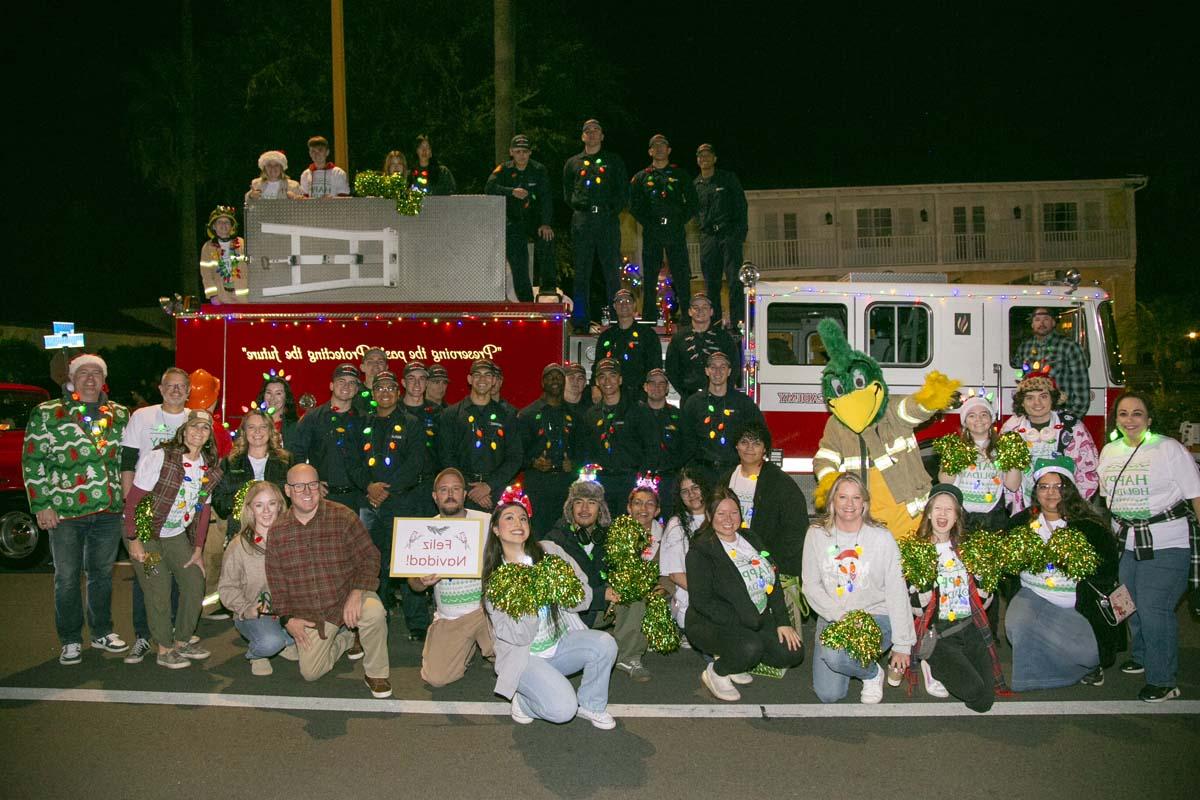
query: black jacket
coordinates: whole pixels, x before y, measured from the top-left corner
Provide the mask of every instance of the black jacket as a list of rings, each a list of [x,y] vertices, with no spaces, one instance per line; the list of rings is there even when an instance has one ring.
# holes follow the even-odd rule
[[[793,479],[776,465],[768,461],[763,465],[755,487],[753,515],[749,529],[757,536],[782,574],[800,576],[804,543],[809,521],[805,496]],[[727,487],[735,467],[722,472],[717,486]]]
[[[734,439],[741,427],[750,422],[766,425],[761,411],[747,395],[729,386],[724,395],[716,396],[707,391],[691,395],[682,405],[682,420],[685,458],[688,463],[695,461],[720,468],[729,467],[739,462]]]
[[[608,473],[647,471],[657,470],[659,454],[657,429],[653,416],[648,408],[637,401],[630,393],[622,392],[619,402],[610,408],[602,402],[592,406],[584,413],[580,436],[582,457],[586,463],[596,463]]]
[[[545,537],[558,545],[577,563],[587,576],[589,585],[592,590],[592,600],[588,610],[579,613],[581,618],[590,628],[596,618],[607,606],[605,595],[607,567],[605,546],[608,530],[596,524],[590,533],[594,546],[590,556],[580,542],[574,526],[561,519]]]
[[[602,149],[593,155],[583,151],[569,158],[564,164],[562,189],[565,203],[575,211],[589,216],[593,207],[597,208],[599,213],[610,218],[615,217],[627,206],[629,197],[629,179],[624,161],[615,153]]]
[[[590,385],[595,385],[595,363],[606,358],[614,359],[619,365],[622,378],[621,394],[629,394],[639,399],[645,397],[643,387],[647,373],[652,369],[662,368],[662,351],[660,339],[651,324],[635,321],[628,329],[622,329],[617,321],[613,323],[598,334]]]
[[[727,170],[716,169],[710,178],[697,177],[694,182],[699,201],[699,223],[702,234],[726,237],[739,241],[744,240],[748,231],[747,214],[748,206],[743,188],[735,174]]]
[[[485,185],[485,194],[506,196],[506,225],[526,230],[533,229],[541,225],[551,226],[553,219],[553,196],[548,172],[540,162],[530,159],[524,170],[519,170],[511,159],[496,167]],[[525,199],[514,198],[513,190],[517,188],[525,189],[529,194]]]
[[[775,578],[774,589],[768,596],[767,613],[760,614],[751,599],[741,575],[711,528],[707,528],[695,536],[686,558],[689,604],[685,619],[685,628],[691,625],[693,618],[721,627],[742,627],[757,631],[761,629],[768,618],[778,627],[792,625],[779,584],[778,574]],[[742,536],[760,551],[760,543],[752,531],[742,531]]]
[[[731,386],[740,383],[740,354],[731,336],[722,328],[711,327],[703,332],[694,332],[690,326],[678,330],[669,343],[665,360],[665,369],[671,384],[679,394],[681,405],[693,394],[707,387],[708,380],[704,370],[709,353],[721,350],[729,358],[732,372],[730,378]]]
[[[1096,573],[1090,578],[1077,584],[1076,591],[1075,610],[1087,619],[1091,626],[1097,642],[1101,667],[1108,668],[1115,663],[1117,653],[1126,648],[1126,625],[1111,626],[1106,622],[1097,605],[1098,591],[1107,594],[1119,585],[1118,567],[1120,555],[1115,538],[1110,531],[1098,523],[1085,519],[1076,521],[1068,520],[1068,525],[1080,531],[1096,551],[1099,561]],[[1009,529],[1029,524],[1031,517],[1030,509],[1025,509],[1014,516],[1009,523]]]
[[[439,461],[443,468],[452,466],[464,472],[470,484],[473,475],[481,474],[496,499],[522,467],[522,445],[516,414],[507,404],[491,401],[481,406],[473,404],[470,395],[445,409],[441,414],[438,431]]]
[[[660,168],[650,165],[635,174],[631,181],[630,202],[631,213],[642,226],[644,238],[660,240],[665,237],[684,237],[686,224],[698,214],[699,200],[690,176],[673,163]]]
[[[221,463],[222,478],[213,489],[212,498],[213,510],[222,518],[229,519],[231,514],[240,514],[240,509],[233,509],[233,501],[236,494],[246,483],[254,480],[254,473],[247,454],[243,454],[235,458],[227,457]],[[292,462],[269,455],[264,470],[264,480],[274,483],[283,493],[287,472]]]

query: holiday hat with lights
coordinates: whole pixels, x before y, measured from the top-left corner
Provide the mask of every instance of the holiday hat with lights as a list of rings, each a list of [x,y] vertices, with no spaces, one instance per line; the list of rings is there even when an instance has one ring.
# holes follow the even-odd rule
[[[994,421],[996,417],[995,409],[993,403],[995,393],[981,387],[969,389],[958,410],[961,423],[965,425],[967,415],[973,410],[979,408],[985,409]]]
[[[238,229],[238,225],[236,215],[236,209],[231,206],[219,205],[210,213],[206,227],[206,232],[209,238],[215,240],[219,238],[214,230],[213,225],[218,219],[223,218],[230,220],[231,224],[230,236],[236,236]]]

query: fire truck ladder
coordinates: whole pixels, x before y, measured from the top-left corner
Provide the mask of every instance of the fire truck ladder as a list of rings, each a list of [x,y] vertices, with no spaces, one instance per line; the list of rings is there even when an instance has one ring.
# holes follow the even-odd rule
[[[262,233],[290,236],[292,256],[282,259],[260,258],[261,269],[268,270],[272,264],[288,264],[291,269],[291,281],[289,285],[262,288],[262,295],[266,297],[356,287],[397,286],[399,281],[398,242],[397,230],[393,228],[378,230],[343,230],[271,223],[262,223]],[[301,255],[301,237],[347,241],[349,245],[349,254],[315,255]],[[359,251],[361,242],[380,242],[382,246],[382,277],[361,277],[359,268],[366,262]],[[303,266],[330,265],[348,265],[349,277],[323,281],[303,282]]]

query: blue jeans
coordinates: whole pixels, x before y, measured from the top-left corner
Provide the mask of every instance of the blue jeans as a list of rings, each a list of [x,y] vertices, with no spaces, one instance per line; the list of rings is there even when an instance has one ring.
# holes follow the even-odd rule
[[[611,672],[617,656],[617,643],[607,632],[588,630],[570,630],[560,639],[555,653],[549,659],[531,655],[518,683],[517,692],[514,698],[530,716],[556,723],[564,723],[574,719],[578,705],[597,713],[606,710]],[[577,694],[567,677],[580,671],[584,674]]]
[[[234,621],[235,628],[248,642],[246,656],[248,660],[273,657],[286,647],[293,645],[295,641],[280,624],[277,617],[269,616]]]
[[[1026,588],[1022,588],[1009,603],[1005,618],[1006,633],[1013,649],[1013,670],[1012,689],[1017,692],[1062,687],[1077,684],[1081,678],[1099,665],[1099,654],[1096,639],[1089,622],[1073,608],[1065,608],[1054,604]]]
[[[1178,656],[1178,624],[1175,613],[1175,607],[1187,586],[1190,551],[1185,548],[1155,550],[1153,559],[1137,561],[1132,551],[1125,551],[1120,558],[1119,579],[1130,591],[1137,610],[1128,620],[1131,639],[1131,659],[1145,666],[1145,683],[1155,686],[1172,687],[1177,686]]]
[[[881,668],[878,663],[873,662],[864,667],[844,651],[826,648],[820,641],[822,630],[831,623],[818,616],[814,646],[813,671],[813,689],[822,703],[831,703],[839,701],[847,695],[851,678],[872,679],[878,676]],[[890,618],[885,615],[872,615],[882,631],[882,649],[884,653],[892,647]]]
[[[49,532],[50,546],[55,569],[54,588],[56,629],[61,645],[82,644],[82,629],[84,618],[83,600],[80,588],[80,572],[87,571],[87,623],[93,638],[104,637],[113,631],[111,610],[112,574],[122,535],[122,516],[110,513],[97,513],[82,517],[60,520],[59,525]]]

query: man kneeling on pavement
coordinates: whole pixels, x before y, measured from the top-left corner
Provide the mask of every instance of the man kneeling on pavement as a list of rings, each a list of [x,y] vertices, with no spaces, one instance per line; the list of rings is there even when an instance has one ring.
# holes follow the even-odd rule
[[[422,654],[421,678],[433,687],[444,686],[462,678],[477,650],[487,659],[494,657],[493,639],[488,620],[482,604],[482,581],[478,578],[442,578],[437,575],[408,578],[409,587],[415,592],[423,592],[433,586],[435,606],[434,621],[428,628]],[[490,514],[465,507],[466,483],[464,476],[458,469],[451,467],[439,472],[434,481],[433,498],[438,510],[437,519],[467,519],[480,521],[486,531],[490,518]]]
[[[340,657],[355,647],[355,634],[351,629],[357,628],[363,654],[365,682],[376,699],[392,696],[387,639],[387,617],[376,590],[379,580],[381,555],[358,516],[345,506],[321,499],[321,486],[317,470],[308,464],[297,464],[288,471],[285,491],[293,506],[272,529],[272,543],[266,555],[267,582],[271,589],[273,609],[298,646],[300,673],[309,682],[329,672]]]

